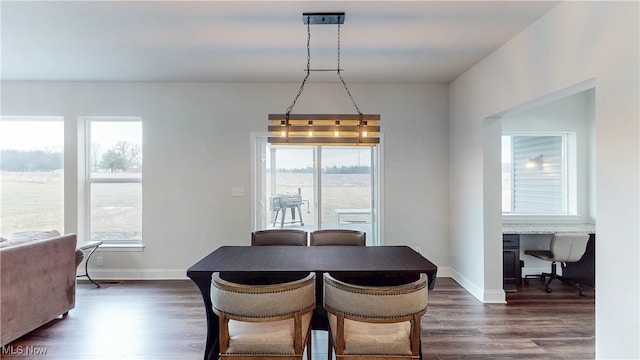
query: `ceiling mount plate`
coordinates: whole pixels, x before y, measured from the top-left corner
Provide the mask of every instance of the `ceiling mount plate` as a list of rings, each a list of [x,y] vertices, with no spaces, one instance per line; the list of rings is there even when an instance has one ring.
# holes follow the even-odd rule
[[[344,24],[345,12],[337,12],[335,13],[303,13],[303,22],[306,26],[306,24],[313,24],[311,25],[320,24]]]

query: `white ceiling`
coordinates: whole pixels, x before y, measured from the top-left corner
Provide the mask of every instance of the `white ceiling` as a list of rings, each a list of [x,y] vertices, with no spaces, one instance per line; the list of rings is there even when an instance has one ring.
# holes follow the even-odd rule
[[[555,6],[556,1],[209,1],[1,1],[2,27],[2,80],[98,81],[165,81],[298,82],[302,80],[306,63],[306,27],[302,19],[302,12],[346,12],[345,21],[341,28],[341,66],[346,82],[450,82]],[[337,25],[311,25],[311,68],[336,68]],[[311,76],[317,80],[336,74],[314,72]]]

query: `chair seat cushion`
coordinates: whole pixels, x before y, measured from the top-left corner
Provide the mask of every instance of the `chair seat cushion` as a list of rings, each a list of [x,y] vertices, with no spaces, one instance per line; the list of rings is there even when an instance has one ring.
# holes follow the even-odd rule
[[[230,340],[226,354],[295,354],[294,343],[294,318],[268,322],[248,322],[232,320],[229,321],[229,330]],[[308,312],[302,316],[302,326],[303,342],[311,322],[312,312]]]
[[[345,343],[344,354],[347,355],[412,355],[410,340],[411,324],[407,321],[395,323],[368,323],[345,319],[344,322],[344,337]],[[334,339],[336,338],[337,318],[335,315],[329,314],[330,328]]]
[[[525,254],[529,255],[545,260],[549,261],[553,261],[554,257],[552,252],[547,250],[525,250]]]

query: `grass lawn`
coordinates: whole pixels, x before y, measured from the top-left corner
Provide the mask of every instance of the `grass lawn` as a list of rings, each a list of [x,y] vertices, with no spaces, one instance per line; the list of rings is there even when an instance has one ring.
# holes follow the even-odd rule
[[[2,172],[0,180],[0,235],[4,237],[10,237],[12,233],[19,231],[48,230],[58,230],[64,233],[64,187],[62,170],[52,172]],[[125,183],[123,184],[93,184],[91,197],[92,207],[92,238],[103,240],[124,240],[141,239],[141,183]]]
[[[52,172],[1,172],[0,177],[0,236],[9,237],[13,232],[39,230],[58,230],[64,233],[64,187],[62,170]],[[92,239],[109,240],[129,240],[141,238],[142,194],[142,185],[138,183],[92,184],[91,198],[92,208],[91,215]],[[335,208],[371,208],[371,193],[370,174],[323,174],[322,181],[322,218],[325,223],[335,221]],[[309,207],[305,201],[302,207],[305,221],[311,225],[316,209],[313,196],[313,174],[301,173],[277,172],[276,177],[276,193],[297,193],[300,187],[303,200],[309,201]],[[358,223],[371,223],[371,217],[367,215],[352,215],[347,220]],[[267,210],[265,220],[267,224],[271,222],[275,214]],[[270,189],[270,176],[267,176],[267,189]]]
[[[43,230],[58,230],[62,232],[64,227],[64,193],[63,172],[58,170],[53,172],[1,172],[0,177],[0,217],[2,221],[0,225],[0,235],[7,238],[14,232],[20,231]]]

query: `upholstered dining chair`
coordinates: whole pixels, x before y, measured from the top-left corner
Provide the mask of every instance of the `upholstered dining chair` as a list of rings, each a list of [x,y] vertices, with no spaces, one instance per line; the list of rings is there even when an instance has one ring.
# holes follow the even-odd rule
[[[566,263],[579,261],[585,253],[587,245],[589,239],[589,235],[585,233],[557,233],[552,236],[549,250],[524,250],[526,254],[551,262],[551,272],[532,275],[526,275],[524,280],[526,284],[530,278],[539,278],[544,281],[545,278],[549,278],[545,285],[545,291],[551,294],[550,284],[555,278],[578,289],[580,296],[584,297],[586,294],[580,284],[565,277],[557,274],[557,263],[560,262],[562,268],[566,267]]]
[[[287,360],[302,359],[305,347],[307,348],[307,360],[311,360],[311,320],[315,302],[315,273],[310,273],[304,278],[280,284],[250,285],[228,281],[222,278],[220,273],[212,273],[211,298],[213,311],[219,318],[220,359],[274,359]]]
[[[336,360],[345,359],[416,359],[420,359],[420,320],[427,310],[427,277],[422,273],[416,281],[398,285],[372,286],[353,284],[338,280],[329,274],[324,273],[324,307],[329,315],[329,341],[328,356],[330,360],[335,349]]]
[[[307,232],[302,230],[290,229],[268,229],[266,230],[260,230],[252,232],[251,239],[251,246],[277,245],[286,245],[307,246]]]
[[[366,246],[366,233],[361,231],[345,229],[323,229],[310,232],[309,240],[310,246],[335,245],[341,245],[362,246]]]

